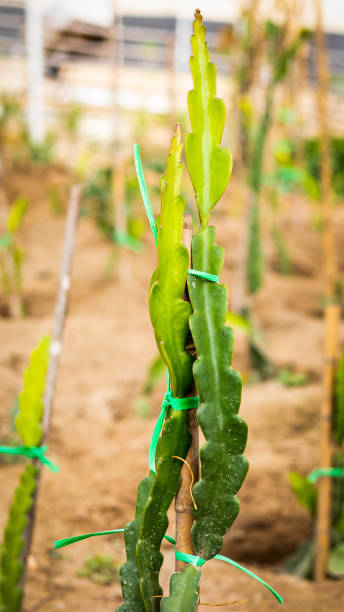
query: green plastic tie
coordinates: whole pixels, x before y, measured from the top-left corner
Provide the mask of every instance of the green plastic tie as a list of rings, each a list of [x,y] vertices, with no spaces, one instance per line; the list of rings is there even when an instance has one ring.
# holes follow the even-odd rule
[[[148,194],[146,183],[144,177],[140,155],[139,146],[138,144],[134,144],[134,155],[136,172],[142,197],[144,204],[146,212],[150,225],[154,238],[156,245],[157,243],[157,230],[154,216]]]
[[[59,471],[59,467],[45,455],[46,451],[48,450],[48,446],[19,446],[15,447],[7,446],[0,446],[0,453],[6,454],[17,455],[21,455],[31,459],[37,459],[43,464],[47,466],[49,470],[55,473]]]
[[[11,234],[9,233],[5,233],[0,236],[0,249],[1,247],[4,251],[13,241],[13,238]]]
[[[171,390],[169,387],[169,378],[167,374],[167,385],[168,389],[165,394],[161,407],[161,411],[153,432],[149,448],[149,467],[152,472],[156,474],[155,463],[157,446],[163,425],[168,407],[170,407],[175,410],[185,410],[198,408],[199,404],[199,397],[197,396],[178,398],[174,398]]]
[[[119,529],[105,531],[89,533],[73,537],[67,538],[62,539],[54,541],[54,548],[55,550],[76,542],[96,536],[100,536],[121,533],[125,532],[123,528]]]
[[[219,276],[217,275],[201,271],[192,269],[188,269],[188,274],[192,275],[217,283],[219,282]]]
[[[221,555],[215,555],[213,559],[222,561],[227,563],[235,567],[241,571],[245,573],[259,582],[268,589],[279,602],[281,604],[283,603],[283,599],[271,586],[258,576],[243,566],[239,564],[233,560],[225,556]],[[174,545],[175,551],[175,555],[176,559],[183,562],[188,563],[200,568],[206,563],[206,560],[198,556],[180,552],[176,550],[176,541],[169,536],[163,536],[171,543]]]
[[[257,575],[238,563],[231,559],[222,555],[216,555],[213,559],[225,562],[237,568],[259,582],[268,589],[281,605],[283,602],[283,598],[267,583]],[[69,538],[60,539],[54,542],[54,550],[76,542],[95,536],[99,536],[120,533],[124,533],[124,528],[120,529],[98,532],[89,533]],[[186,563],[188,563],[200,568],[206,563],[206,560],[198,556],[180,552],[176,550],[176,540],[165,533],[164,538],[174,546],[176,559]]]
[[[280,604],[284,603],[281,595],[266,582],[261,578],[257,575],[238,563],[231,559],[222,555],[215,555],[214,559],[225,562],[235,567],[259,582],[270,591]]]
[[[151,204],[149,198],[146,183],[144,177],[140,155],[139,145],[134,143],[134,155],[136,172],[140,188],[141,194],[144,204],[146,212],[150,225],[154,238],[156,245],[157,243],[157,230],[154,216]],[[219,276],[214,274],[209,273],[192,269],[189,269],[187,273],[216,283],[220,282],[219,281]]]
[[[131,236],[127,232],[115,229],[114,230],[113,235],[113,239],[115,243],[121,245],[119,246],[124,246],[131,250],[135,252],[140,252],[142,248],[142,243]]]
[[[344,477],[344,468],[338,468],[332,467],[330,468],[317,468],[312,471],[307,477],[307,479],[310,483],[314,484],[320,477]]]

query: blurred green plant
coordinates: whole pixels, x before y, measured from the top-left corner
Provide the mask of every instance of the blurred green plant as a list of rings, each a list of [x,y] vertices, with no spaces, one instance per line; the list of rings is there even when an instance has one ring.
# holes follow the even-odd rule
[[[266,89],[264,110],[253,137],[252,151],[249,164],[249,183],[251,190],[249,237],[246,266],[246,273],[247,287],[250,294],[254,294],[261,286],[263,281],[263,258],[260,227],[260,195],[263,182],[263,159],[265,146],[272,118],[273,107],[276,88],[286,77],[293,61],[302,44],[309,38],[309,31],[304,29],[297,33],[291,42],[285,42],[287,31],[286,27],[269,20],[265,24],[266,46],[270,69],[270,78]]]
[[[261,56],[262,40],[261,29],[257,22],[257,14],[256,0],[252,0],[240,14],[238,22],[234,30],[234,41],[232,32],[228,30],[229,38],[227,42],[230,49],[234,48],[239,59],[238,65],[235,71],[235,80],[237,84],[238,92],[239,128],[240,152],[241,160],[244,166],[247,167],[251,153],[253,121],[253,106],[250,96],[250,92],[255,80],[257,69]]]
[[[335,392],[333,406],[333,429],[337,444],[340,446],[344,439],[344,350],[343,350],[338,363],[335,376]]]
[[[115,582],[119,582],[119,572],[120,564],[108,556],[97,555],[92,557],[87,558],[82,569],[78,570],[77,574],[78,576],[87,578],[98,584],[105,585],[109,585]]]
[[[96,169],[93,175],[85,186],[83,192],[83,197],[86,201],[82,210],[83,215],[90,216],[94,219],[96,225],[100,231],[106,238],[112,242],[114,229],[114,213],[112,197],[112,190],[113,170],[111,166]]]
[[[332,484],[331,509],[331,546],[327,564],[327,572],[330,576],[337,577],[344,577],[344,559],[343,555],[344,541],[344,477],[332,477]],[[287,572],[309,580],[313,579],[314,574],[315,552],[314,538],[312,537],[309,541],[302,543],[293,555],[286,561],[285,568]],[[315,518],[318,495],[318,490],[315,484],[311,483],[308,478],[296,472],[290,472],[289,477],[291,487],[299,503],[307,509],[312,517]],[[333,466],[339,468],[344,468],[343,457],[341,453],[335,453],[333,462]]]
[[[331,543],[327,566],[327,572],[330,576],[344,578],[344,476],[333,476],[331,492]],[[333,453],[332,467],[344,470],[344,459],[341,445],[344,439],[344,350],[336,368],[336,386],[333,401],[333,435],[339,447]],[[313,579],[315,555],[314,537],[310,541],[303,543],[300,547],[287,561],[285,569],[289,572],[308,579]],[[307,508],[310,514],[314,518],[316,514],[316,510],[318,491],[316,486],[309,477],[305,477],[296,472],[291,472],[289,476],[291,487],[300,504]]]
[[[150,397],[152,393],[159,383],[163,377],[166,371],[166,367],[165,363],[160,354],[151,362],[151,363],[148,369],[145,382],[142,390],[141,394],[136,403],[136,410],[139,415],[144,418],[148,416],[150,412]]]
[[[32,141],[28,133],[24,134],[24,143],[26,146],[27,153],[30,160],[33,164],[41,166],[47,166],[53,162],[55,157],[55,153],[56,135],[51,132],[47,134],[42,142],[36,142]]]
[[[51,183],[47,186],[46,191],[48,205],[52,212],[57,215],[63,214],[64,210],[64,204],[63,199],[59,185]]]
[[[137,215],[138,188],[136,179],[133,176],[125,177],[125,191],[124,195],[125,201],[117,203],[125,208],[124,213],[127,239],[116,232],[114,212],[113,189],[114,170],[111,166],[97,169],[88,183],[86,183],[83,193],[83,198],[86,201],[82,211],[84,215],[92,217],[101,233],[110,241],[119,244],[126,244],[135,250],[139,248],[140,244],[139,242],[145,229],[145,224],[141,216]],[[114,260],[117,256],[115,252]]]
[[[16,98],[3,93],[0,97],[0,149],[13,140],[13,134],[16,135],[14,139],[15,140],[22,135],[24,128],[24,117],[22,107]]]
[[[14,317],[21,317],[24,313],[22,298],[22,263],[24,256],[24,252],[20,247],[17,240],[18,231],[28,207],[28,203],[25,198],[19,197],[12,205],[9,210],[5,223],[5,233],[0,236],[0,264],[2,285],[4,294],[7,298],[10,315]]]
[[[331,136],[330,145],[332,168],[332,186],[336,195],[343,197],[344,195],[344,175],[343,171],[344,163],[344,138]],[[311,138],[304,141],[304,152],[306,163],[306,168],[310,176],[316,183],[320,193],[320,142],[319,138]]]
[[[265,380],[274,375],[274,368],[265,351],[262,334],[257,324],[253,319],[249,309],[244,307],[241,314],[229,311],[226,316],[226,324],[235,329],[241,330],[247,336],[248,340],[250,364],[252,371],[252,376],[250,376],[250,380]]]
[[[33,498],[37,485],[36,475],[38,470],[31,458],[25,468],[20,478],[20,483],[15,492],[4,531],[0,552],[0,612],[16,612],[20,611],[23,592],[21,581],[24,569],[21,558],[21,554],[27,543],[25,539],[25,531],[28,521],[28,515],[33,503]],[[31,354],[29,365],[24,374],[24,383],[23,388],[19,395],[19,411],[15,419],[15,426],[18,434],[26,447],[36,447],[39,443],[42,435],[43,397],[49,355],[50,337],[44,337],[38,346]]]
[[[272,228],[271,233],[272,238],[275,245],[277,257],[277,271],[283,275],[288,275],[292,274],[292,265],[288,249],[288,245],[285,237],[280,229],[279,230],[276,226]]]
[[[307,509],[312,517],[316,517],[317,499],[317,491],[316,487],[313,483],[309,482],[308,478],[296,472],[290,472],[288,475],[290,484],[293,492],[295,495],[299,503]]]
[[[84,111],[82,106],[76,102],[72,102],[62,111],[61,111],[59,116],[60,122],[62,126],[66,133],[70,136],[76,136],[79,130]]]
[[[295,372],[287,368],[282,368],[278,373],[276,378],[283,386],[288,387],[297,387],[306,385],[309,381],[307,373]]]

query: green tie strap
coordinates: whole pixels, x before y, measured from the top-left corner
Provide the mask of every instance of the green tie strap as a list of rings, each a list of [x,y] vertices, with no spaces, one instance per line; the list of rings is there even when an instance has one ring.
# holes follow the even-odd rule
[[[31,459],[37,459],[43,464],[47,466],[49,470],[55,473],[59,471],[59,467],[45,455],[46,451],[48,450],[48,446],[42,445],[44,446],[19,446],[15,447],[7,446],[0,446],[0,453],[6,454],[17,455],[21,455]]]
[[[218,283],[219,281],[219,276],[217,275],[201,271],[192,269],[188,269],[188,274],[196,276],[212,282]]]
[[[136,172],[139,184],[140,190],[144,205],[145,209],[149,222],[154,238],[156,245],[157,243],[157,230],[154,216],[151,204],[149,198],[146,184],[143,172],[141,160],[140,155],[139,145],[134,143],[134,155]],[[213,282],[219,283],[219,276],[209,273],[192,269],[189,269],[187,273]]]
[[[239,564],[233,560],[225,556],[221,555],[216,555],[213,559],[222,561],[227,563],[235,567],[241,571],[245,573],[259,582],[268,589],[279,602],[281,604],[283,603],[283,599],[271,586],[258,576],[243,566]],[[175,558],[180,561],[187,563],[192,564],[199,568],[203,566],[206,562],[206,560],[198,556],[180,552],[176,550],[176,541],[172,537],[165,535],[164,537],[172,544],[174,545],[175,551]]]
[[[199,397],[197,396],[178,398],[174,398],[170,389],[168,389],[165,394],[161,407],[161,411],[153,432],[149,449],[149,467],[152,472],[156,474],[155,464],[156,450],[158,442],[165,418],[168,407],[170,407],[175,410],[185,410],[198,408],[199,404]],[[169,387],[169,381],[167,386]]]
[[[317,468],[312,471],[307,477],[307,479],[310,483],[314,484],[320,477],[344,477],[344,468],[338,468],[332,467],[330,468]]]
[[[139,144],[134,144],[134,156],[136,172],[139,184],[141,194],[144,204],[146,212],[155,241],[157,244],[157,230],[154,216],[149,198],[146,184],[143,172],[139,148]]]
[[[71,544],[80,541],[87,539],[91,537],[115,534],[124,532],[124,528],[119,529],[97,532],[93,532],[73,537],[67,538],[62,539],[54,541],[54,548],[55,550]]]
[[[225,562],[237,568],[259,582],[270,591],[280,604],[283,604],[283,599],[271,586],[258,576],[243,566],[229,558],[222,555],[216,555],[213,559]],[[69,538],[66,538],[54,541],[54,550],[68,545],[91,537],[122,533],[124,532],[124,528],[120,529],[89,533]],[[192,564],[200,568],[207,562],[200,557],[180,552],[176,550],[176,540],[165,533],[164,538],[174,546],[176,559],[186,563]]]

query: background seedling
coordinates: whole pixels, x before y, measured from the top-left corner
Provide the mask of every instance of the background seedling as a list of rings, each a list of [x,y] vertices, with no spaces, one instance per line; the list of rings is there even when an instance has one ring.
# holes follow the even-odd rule
[[[37,350],[33,353],[29,368],[24,377],[24,388],[19,397],[19,413],[15,420],[16,429],[26,447],[41,447],[47,439],[50,426],[57,373],[70,286],[70,278],[75,242],[76,230],[79,213],[80,186],[75,186],[72,190],[67,222],[59,291],[56,307],[53,333],[51,345],[48,338],[43,339]],[[21,479],[20,485],[16,492],[13,504],[10,510],[8,523],[5,529],[1,553],[0,590],[4,612],[16,612],[20,609],[25,581],[27,562],[32,540],[35,523],[38,494],[42,463],[34,458],[28,465]]]
[[[88,578],[98,584],[105,585],[109,585],[115,582],[119,581],[119,563],[110,557],[108,556],[97,555],[86,560],[82,569],[78,570],[77,575],[80,577]]]
[[[22,273],[21,268],[24,255],[24,251],[20,248],[17,237],[18,232],[24,216],[28,207],[28,203],[26,199],[21,197],[14,202],[6,215],[5,224],[5,231],[0,237],[0,262],[3,292],[8,298],[9,311],[11,316],[17,318],[24,314],[24,308],[22,300]]]
[[[344,540],[344,462],[341,446],[344,438],[343,423],[344,390],[343,381],[344,373],[343,369],[344,361],[343,352],[335,372],[335,393],[333,399],[333,406],[332,435],[337,445],[337,449],[331,450],[331,462],[327,467],[335,468],[331,477],[331,495],[329,511],[329,549],[324,570],[331,576],[344,577],[344,560],[342,555]],[[312,518],[317,519],[320,489],[312,478],[312,474],[306,477],[296,472],[290,472],[289,478],[292,489],[300,504],[307,508]],[[317,566],[317,551],[315,538],[313,537],[307,542],[303,543],[286,564],[287,570],[304,578],[312,579],[317,578],[316,570]],[[323,474],[318,481],[327,477]]]
[[[38,471],[33,459],[31,459],[21,476],[19,485],[15,492],[14,499],[10,508],[8,520],[4,532],[0,552],[0,608],[5,612],[16,612],[20,610],[23,593],[23,586],[25,578],[25,564],[28,551],[27,529],[29,524],[29,515],[34,503],[35,493],[37,489],[37,477]],[[24,386],[19,396],[19,412],[15,420],[16,429],[25,447],[37,447],[42,436],[43,398],[49,354],[50,339],[46,336],[32,354],[29,366],[24,375]]]

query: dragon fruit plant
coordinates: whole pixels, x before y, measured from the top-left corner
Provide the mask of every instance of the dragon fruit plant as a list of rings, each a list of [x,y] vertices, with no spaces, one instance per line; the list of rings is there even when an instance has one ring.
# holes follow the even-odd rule
[[[5,223],[6,231],[0,237],[0,270],[2,286],[4,295],[8,297],[10,314],[14,317],[19,317],[23,315],[22,292],[22,274],[21,269],[24,256],[24,251],[20,248],[17,238],[17,234],[28,206],[28,202],[25,198],[19,197],[10,207]]]
[[[23,553],[27,545],[26,532],[28,521],[28,516],[34,502],[34,497],[37,486],[37,468],[35,464],[36,453],[26,453],[29,459],[23,471],[10,508],[0,548],[0,612],[19,612],[23,595],[23,577],[25,570],[23,559]],[[45,336],[38,346],[32,353],[29,365],[24,374],[24,383],[23,388],[19,395],[19,410],[15,420],[15,428],[26,450],[34,450],[39,444],[42,436],[43,398],[49,356],[50,338]]]
[[[168,158],[166,173],[161,180],[161,212],[157,224],[158,265],[152,276],[149,300],[150,314],[159,351],[168,369],[172,397],[180,399],[191,394],[196,384],[200,402],[197,417],[206,441],[200,451],[201,479],[193,488],[195,503],[194,522],[191,535],[195,554],[201,559],[199,564],[187,564],[182,572],[172,576],[169,596],[164,598],[159,582],[159,573],[163,559],[160,548],[168,526],[167,512],[180,486],[181,458],[185,459],[190,445],[187,411],[168,407],[157,451],[155,468],[139,483],[135,519],[124,528],[127,559],[120,572],[124,603],[117,609],[123,612],[153,612],[159,610],[166,612],[193,612],[197,606],[202,563],[213,558],[221,549],[224,535],[228,532],[240,509],[236,495],[246,475],[248,464],[243,454],[247,436],[247,425],[238,415],[241,398],[241,377],[230,365],[233,348],[233,332],[226,324],[228,292],[224,285],[190,273],[191,264],[188,250],[182,243],[183,218],[185,206],[180,190],[184,167],[181,160],[183,147],[181,130],[177,125]],[[201,14],[197,9],[193,26],[191,68],[194,89],[188,93],[188,106],[192,131],[186,137],[185,152],[187,166],[194,190],[199,214],[200,227],[192,242],[192,269],[219,277],[224,261],[224,250],[216,245],[216,230],[209,223],[211,211],[225,191],[231,174],[232,160],[229,151],[220,146],[226,117],[224,102],[216,96],[216,67],[210,61]],[[184,297],[187,285],[189,300]]]

